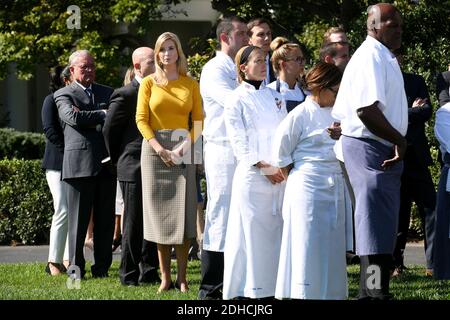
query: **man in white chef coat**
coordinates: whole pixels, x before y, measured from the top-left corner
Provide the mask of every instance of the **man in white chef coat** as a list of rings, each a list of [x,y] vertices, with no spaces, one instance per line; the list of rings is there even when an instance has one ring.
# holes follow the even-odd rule
[[[219,22],[216,32],[220,47],[215,57],[205,64],[202,71],[200,81],[200,87],[205,115],[203,135],[205,143],[204,150],[205,171],[207,186],[207,203],[201,263],[201,272],[202,278],[199,290],[199,299],[222,299],[222,291],[224,260],[223,254],[231,194],[232,182],[236,164],[226,131],[223,114],[225,101],[228,95],[238,86],[236,69],[234,61],[235,56],[239,49],[248,44],[247,26],[240,17],[228,17]]]

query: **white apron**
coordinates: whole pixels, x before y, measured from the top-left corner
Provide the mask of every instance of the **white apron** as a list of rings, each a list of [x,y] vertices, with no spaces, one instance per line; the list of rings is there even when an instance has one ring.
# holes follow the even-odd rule
[[[203,249],[208,251],[223,252],[224,249],[226,230],[230,205],[233,176],[236,168],[236,162],[231,147],[228,142],[224,141],[220,143],[210,142],[206,142],[204,149],[205,171],[207,186],[207,204],[205,220],[205,225],[203,239]]]
[[[255,298],[274,296],[275,290],[277,268],[281,241],[282,223],[281,209],[284,186],[285,183],[274,185],[252,164],[262,160],[272,164],[272,156],[271,151],[273,135],[278,125],[287,113],[284,105],[277,108],[276,102],[281,102],[281,97],[276,91],[267,88],[255,91],[246,83],[237,89],[236,96],[227,103],[225,111],[227,130],[235,155],[238,160],[238,165],[235,171],[225,245],[224,258],[224,268],[223,299],[230,299],[240,296]]]
[[[330,108],[322,108],[311,99],[307,98],[304,103],[295,108],[279,126],[274,141],[274,152],[279,166],[284,167],[293,162],[294,167],[291,171],[287,181],[283,205],[283,231],[275,298],[283,298],[306,299],[347,299],[346,249],[352,248],[352,226],[351,203],[339,163],[333,151],[335,141],[330,138],[325,129],[334,122]]]
[[[284,224],[275,298],[312,299],[346,299],[348,294],[347,283],[346,256],[346,222],[352,222],[345,218],[349,211],[351,216],[350,200],[346,191],[344,178],[338,166],[334,172],[325,170],[318,163],[317,167],[313,165],[306,168],[294,168],[288,177],[283,205],[283,214]]]

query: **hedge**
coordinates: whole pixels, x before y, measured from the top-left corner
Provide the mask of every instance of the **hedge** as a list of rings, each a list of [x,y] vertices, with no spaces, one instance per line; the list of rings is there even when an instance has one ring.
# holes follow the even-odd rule
[[[45,137],[43,134],[27,132],[20,132],[15,130],[11,128],[0,128],[0,159],[6,158],[11,159],[15,158],[30,159],[42,159],[44,154],[45,146]]]
[[[29,245],[34,244],[47,244],[49,239],[49,232],[53,211],[52,198],[48,187],[46,181],[44,172],[41,168],[41,160],[31,160],[5,159],[0,161],[0,244],[9,244],[14,241]]]
[[[9,244],[14,241],[26,244],[43,244],[48,243],[49,232],[53,211],[52,198],[45,177],[44,172],[41,168],[41,160],[45,147],[45,139],[43,134],[20,132],[10,128],[0,128],[0,156],[5,159],[0,161],[0,244]],[[410,226],[411,235],[421,238],[423,234],[423,229],[415,207],[412,211],[412,218]],[[430,168],[436,185],[440,175],[440,166],[436,163]],[[437,160],[437,147],[431,146],[433,158]]]

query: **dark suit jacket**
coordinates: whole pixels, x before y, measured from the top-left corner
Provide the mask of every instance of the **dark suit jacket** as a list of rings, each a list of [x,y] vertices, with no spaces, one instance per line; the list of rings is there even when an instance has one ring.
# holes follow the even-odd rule
[[[137,97],[139,88],[139,82],[134,79],[130,84],[115,90],[110,99],[109,110],[105,120],[103,131],[106,146],[113,164],[117,166],[117,177],[119,181],[126,181],[131,182],[140,180],[141,171],[140,170],[140,163],[142,136],[137,127],[135,118],[136,114]]]
[[[269,73],[269,83],[271,83],[277,79],[276,73],[275,72],[273,68],[273,66],[271,60],[271,55],[269,55],[269,61],[268,70],[267,70]]]
[[[438,96],[439,105],[442,106],[447,103],[450,102],[450,95],[449,91],[450,85],[450,71],[446,71],[438,74],[436,82],[436,92]]]
[[[46,139],[46,143],[44,155],[42,163],[42,168],[52,170],[56,170],[61,171],[62,169],[64,145],[64,135],[59,118],[56,104],[53,98],[53,94],[49,94],[44,100],[41,113],[43,129]]]
[[[59,116],[63,123],[64,135],[64,155],[62,175],[63,179],[95,176],[101,171],[102,165],[101,161],[108,157],[101,128],[103,124],[106,114],[102,109],[107,109],[113,88],[95,83],[92,84],[92,90],[94,98],[92,104],[88,96],[78,84],[74,82],[69,85],[55,92],[54,97],[58,110]],[[77,106],[80,110],[79,112],[74,111],[73,106]]]
[[[408,144],[408,148],[414,152],[415,156],[413,159],[419,164],[426,167],[432,164],[433,161],[431,156],[427,139],[425,133],[425,123],[432,117],[432,107],[425,81],[423,77],[419,75],[408,73],[403,73],[405,91],[408,103],[408,118],[409,122],[406,137]],[[427,98],[428,102],[424,106],[412,108],[412,104],[416,98]],[[404,161],[411,161],[411,159],[409,158]]]

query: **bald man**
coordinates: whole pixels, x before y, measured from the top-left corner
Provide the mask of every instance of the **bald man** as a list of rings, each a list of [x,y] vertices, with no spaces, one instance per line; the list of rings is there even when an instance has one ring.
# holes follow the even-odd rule
[[[146,47],[140,47],[133,52],[132,57],[134,72],[134,79],[128,84],[114,91],[111,98],[108,112],[103,130],[106,146],[111,158],[112,162],[117,168],[117,175],[123,195],[124,203],[124,213],[122,243],[122,254],[119,275],[122,285],[135,286],[145,283],[156,283],[160,282],[157,271],[158,261],[156,245],[143,239],[143,222],[141,177],[140,160],[142,137],[136,126],[135,118],[138,90],[142,79],[155,71],[154,54],[153,49]]]
[[[368,32],[367,38],[355,52],[345,70],[338,95],[332,112],[333,116],[341,121],[343,155],[349,178],[355,194],[356,205],[355,210],[356,252],[360,257],[360,282],[359,299],[390,299],[389,288],[390,270],[397,232],[400,201],[400,181],[403,168],[403,159],[407,145],[405,137],[408,125],[408,110],[402,75],[397,61],[390,51],[400,48],[402,33],[402,19],[399,11],[392,4],[380,3],[369,8],[367,24]]]

